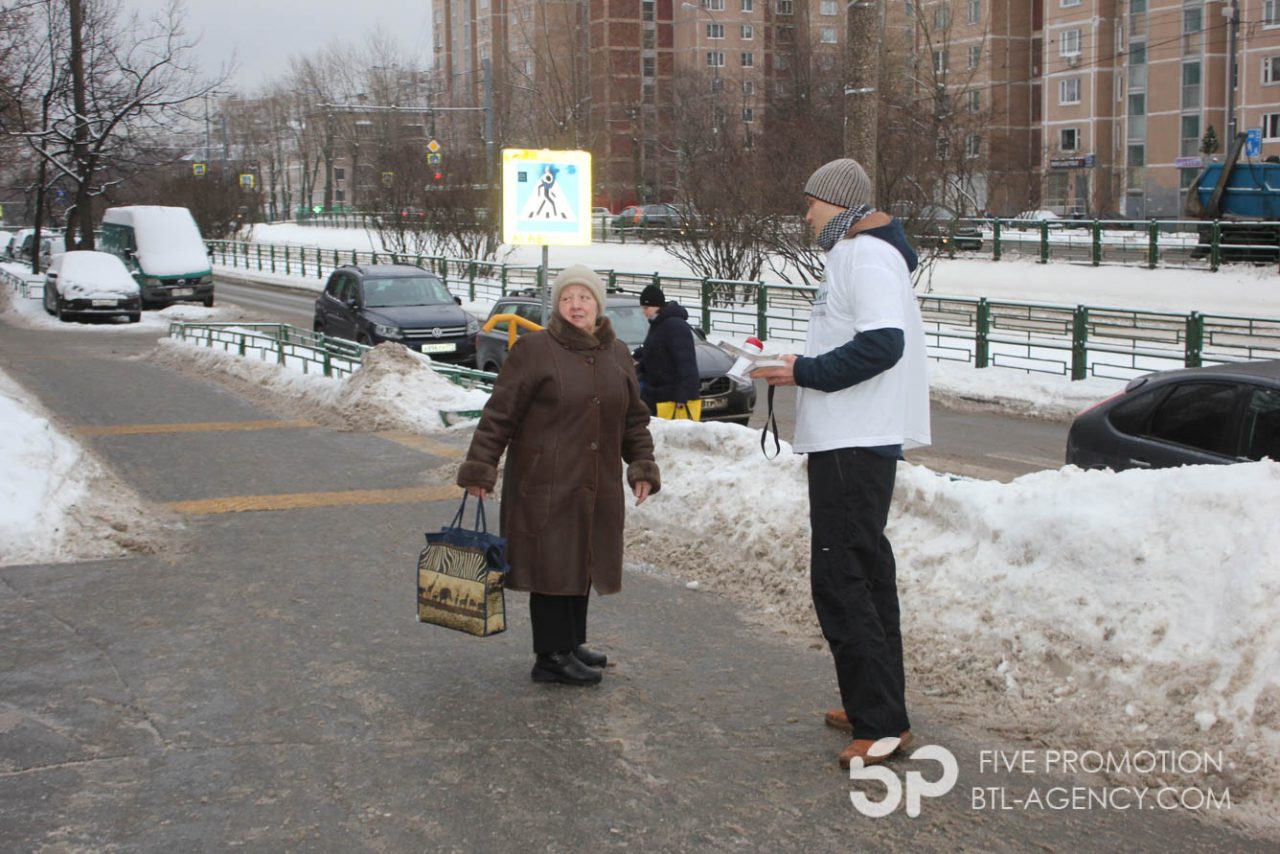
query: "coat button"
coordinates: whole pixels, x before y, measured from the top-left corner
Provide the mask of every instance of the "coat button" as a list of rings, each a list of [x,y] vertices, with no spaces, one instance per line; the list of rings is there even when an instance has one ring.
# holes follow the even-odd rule
[[[598,449],[598,443],[594,442],[591,442],[589,446],[590,450],[594,451]]]
[[[592,401],[593,405],[600,405],[601,402],[599,397],[597,396],[593,396]]]
[[[595,362],[595,358],[589,355],[586,359],[587,364],[594,364]]]

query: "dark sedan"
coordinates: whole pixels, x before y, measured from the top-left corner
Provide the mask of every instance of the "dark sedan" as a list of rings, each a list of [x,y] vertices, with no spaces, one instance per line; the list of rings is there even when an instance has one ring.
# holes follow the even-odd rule
[[[394,342],[429,355],[435,360],[472,365],[475,354],[475,337],[480,324],[462,309],[438,277],[418,267],[406,265],[348,265],[335,270],[331,275],[324,291],[315,303],[314,330],[329,336],[348,339],[371,346],[385,342]]]
[[[1071,426],[1067,439],[1066,462],[1085,468],[1129,469],[1134,468],[1160,468],[1191,464],[1223,464],[1280,457],[1280,360],[1239,363],[1156,373],[1133,379],[1124,391],[1079,414]]]
[[[735,359],[707,340],[701,330],[694,327],[696,354],[700,378],[703,421],[729,421],[747,425],[755,406],[756,394],[754,383],[737,380],[727,375]],[[636,295],[613,292],[607,298],[606,314],[610,319],[616,335],[633,351],[643,344],[649,325]],[[492,331],[479,333],[476,346],[477,366],[496,373],[506,359],[508,334],[504,323]],[[531,290],[502,297],[491,310],[490,317],[502,314],[519,316],[543,326],[542,302]]]

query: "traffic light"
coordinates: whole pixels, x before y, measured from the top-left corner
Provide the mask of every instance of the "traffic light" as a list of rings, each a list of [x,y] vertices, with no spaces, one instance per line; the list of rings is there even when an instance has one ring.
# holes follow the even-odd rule
[[[433,180],[438,183],[443,181],[443,172],[437,169],[433,174]]]

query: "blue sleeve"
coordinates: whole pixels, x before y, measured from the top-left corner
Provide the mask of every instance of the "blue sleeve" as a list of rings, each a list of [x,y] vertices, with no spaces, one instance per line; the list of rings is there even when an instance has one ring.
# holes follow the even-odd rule
[[[835,392],[865,381],[893,367],[904,353],[904,331],[896,328],[882,328],[855,334],[854,339],[839,347],[815,357],[799,357],[793,366],[796,385],[826,392]]]

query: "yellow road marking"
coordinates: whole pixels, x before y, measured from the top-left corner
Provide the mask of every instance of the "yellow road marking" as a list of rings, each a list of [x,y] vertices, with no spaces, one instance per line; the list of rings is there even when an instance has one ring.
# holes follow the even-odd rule
[[[228,497],[187,501],[169,502],[165,506],[172,511],[193,515],[204,515],[236,512],[289,510],[321,507],[413,503],[450,499],[459,497],[462,491],[459,487],[451,485],[375,490],[359,490]]]
[[[82,435],[91,436],[142,435],[149,434],[242,431],[317,427],[316,422],[308,420],[294,420],[292,421],[251,421],[129,425],[81,426],[76,431]]]
[[[398,431],[385,431],[374,434],[380,437],[426,453],[449,458],[462,458],[465,454],[465,450],[459,447],[440,442],[418,434]]]

